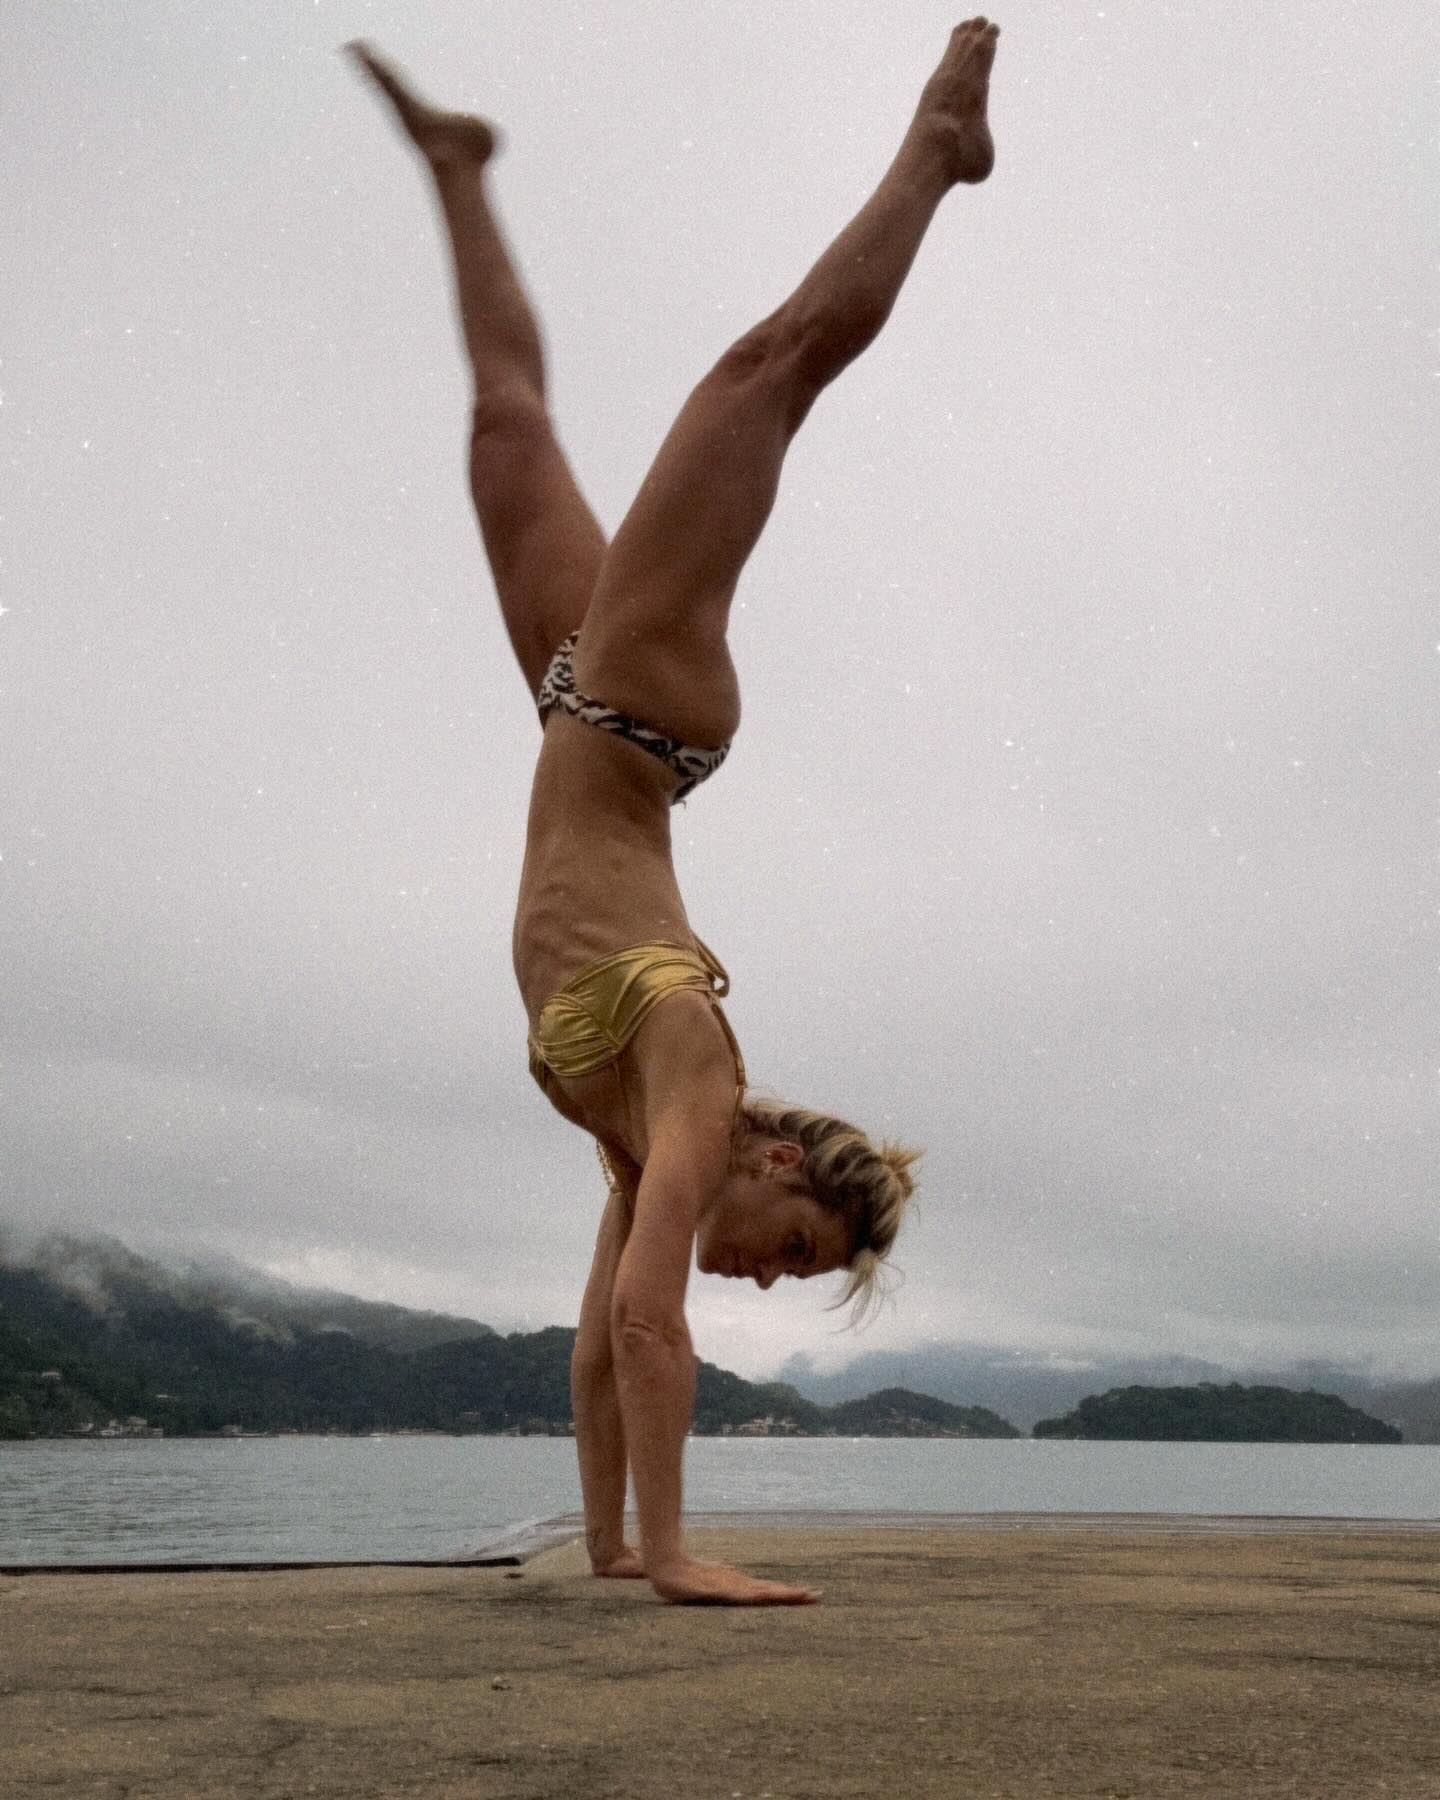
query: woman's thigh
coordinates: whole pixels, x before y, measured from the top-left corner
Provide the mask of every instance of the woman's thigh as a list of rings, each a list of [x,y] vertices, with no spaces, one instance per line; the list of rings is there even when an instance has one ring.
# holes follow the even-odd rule
[[[471,493],[510,641],[532,696],[536,694],[557,645],[582,624],[607,553],[604,535],[577,485],[542,406],[522,402],[506,408],[476,409],[470,449]]]
[[[739,715],[738,685],[726,642],[729,614],[738,579],[773,506],[786,449],[809,404],[798,368],[763,326],[735,346],[694,390],[673,426],[601,564],[576,661],[577,679],[596,697],[698,744],[715,744],[732,735]]]

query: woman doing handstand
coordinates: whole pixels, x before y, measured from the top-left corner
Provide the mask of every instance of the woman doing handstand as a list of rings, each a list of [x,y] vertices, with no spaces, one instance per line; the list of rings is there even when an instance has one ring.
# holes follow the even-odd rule
[[[718,767],[740,722],[739,690],[725,635],[736,582],[772,508],[787,447],[822,389],[873,340],[887,318],[935,210],[952,185],[984,180],[994,159],[985,106],[998,29],[981,17],[957,26],[879,188],[782,306],[733,345],[692,392],[609,546],[561,454],[546,410],[540,335],[492,212],[486,175],[496,136],[483,120],[427,106],[365,45],[351,47],[430,166],[447,230],[474,388],[470,483],[506,626],[543,724],[513,942],[515,971],[530,1021],[530,1068],[554,1108],[594,1137],[612,1178],[574,1346],[572,1389],[590,1562],[597,1576],[646,1576],[667,1601],[745,1604],[805,1603],[814,1593],[688,1557],[681,1540],[682,1452],[694,1401],[694,1359],[683,1307],[690,1267],[758,1283],[847,1270],[843,1300],[869,1294],[910,1195],[912,1152],[873,1142],[844,1120],[747,1096],[741,1054],[719,1005],[725,973],[690,928],[673,869],[668,810]],[[622,1538],[628,1464],[640,1522],[639,1552]]]

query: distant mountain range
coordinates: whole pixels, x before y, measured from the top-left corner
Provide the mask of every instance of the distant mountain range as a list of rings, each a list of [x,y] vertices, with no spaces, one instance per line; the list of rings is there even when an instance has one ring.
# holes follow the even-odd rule
[[[994,1409],[1028,1433],[1039,1420],[1067,1413],[1087,1397],[1138,1386],[1162,1388],[1243,1382],[1332,1393],[1401,1430],[1408,1444],[1440,1444],[1440,1378],[1403,1382],[1373,1380],[1353,1370],[1316,1360],[1280,1367],[1227,1367],[1187,1357],[1060,1359],[1022,1350],[960,1344],[942,1344],[905,1351],[865,1351],[839,1372],[820,1374],[803,1355],[792,1356],[777,1370],[777,1377],[818,1403],[833,1404],[855,1394],[894,1384]]]
[[[502,1336],[478,1321],[294,1286],[218,1254],[168,1267],[108,1238],[54,1234],[25,1244],[0,1226],[0,1436],[115,1428],[122,1431],[341,1430],[567,1431],[570,1427],[568,1360],[574,1332],[566,1328]],[[1251,1383],[1334,1394],[1401,1430],[1410,1443],[1440,1443],[1440,1380],[1385,1385],[1330,1364],[1305,1363],[1278,1370],[1237,1370],[1183,1357],[1068,1361],[981,1346],[939,1345],[908,1352],[863,1352],[844,1371],[822,1376],[801,1356],[788,1359],[773,1382],[752,1383],[709,1363],[699,1365],[695,1429],[780,1434],[1012,1436],[1114,1390]]]
[[[572,1428],[568,1366],[575,1333],[559,1327],[502,1337],[485,1324],[292,1287],[227,1260],[167,1268],[112,1240],[53,1236],[21,1250],[0,1245],[0,1437],[193,1435],[211,1433],[409,1431],[563,1433]],[[893,1388],[827,1408],[782,1384],[754,1384],[710,1364],[699,1364],[694,1428],[699,1432],[781,1435],[1012,1437],[1020,1434],[995,1413]]]

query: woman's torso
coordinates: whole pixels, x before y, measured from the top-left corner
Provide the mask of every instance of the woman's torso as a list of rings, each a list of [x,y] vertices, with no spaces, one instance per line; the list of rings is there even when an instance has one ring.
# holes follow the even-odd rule
[[[670,836],[670,801],[677,779],[653,758],[566,715],[555,713],[548,718],[532,789],[526,849],[513,933],[514,968],[532,1032],[544,1006],[584,965],[640,942],[694,943],[674,872]],[[701,995],[680,993],[657,1007],[616,1062],[587,1075],[547,1078],[546,1093],[561,1114],[593,1134],[610,1153],[644,1163],[643,1094],[645,1061],[661,1044],[687,1028],[719,1032],[711,1006]]]

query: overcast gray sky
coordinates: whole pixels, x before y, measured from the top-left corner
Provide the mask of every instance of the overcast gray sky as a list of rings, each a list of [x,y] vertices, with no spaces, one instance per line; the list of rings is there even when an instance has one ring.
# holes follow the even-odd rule
[[[829,1367],[862,1348],[961,1340],[1063,1353],[1154,1348],[1229,1359],[1316,1354],[1424,1374],[1440,1363],[1436,1103],[1436,86],[1440,16],[1426,0],[1364,6],[1011,2],[994,78],[995,177],[947,200],[885,335],[811,415],[733,619],[747,717],[728,767],[675,816],[676,852],[694,923],[732,970],[731,1014],[756,1083],[927,1146],[921,1205],[897,1252],[905,1287],[864,1339],[839,1338],[813,1287],[759,1293],[696,1277],[690,1310],[700,1354],[752,1374],[801,1349]],[[555,410],[584,487],[613,529],[685,391],[732,338],[779,301],[880,175],[957,12],[936,4],[316,0],[231,7],[7,0],[0,21],[4,281],[0,285],[0,1051],[0,1219],[109,1230],[138,1246],[213,1244],[287,1276],[522,1327],[574,1321],[602,1193],[589,1143],[549,1112],[528,1078],[508,944],[536,725],[500,625],[462,478],[467,396],[440,247],[422,174],[334,47],[371,35],[436,96],[488,112],[508,131],[496,191],[549,337]]]

